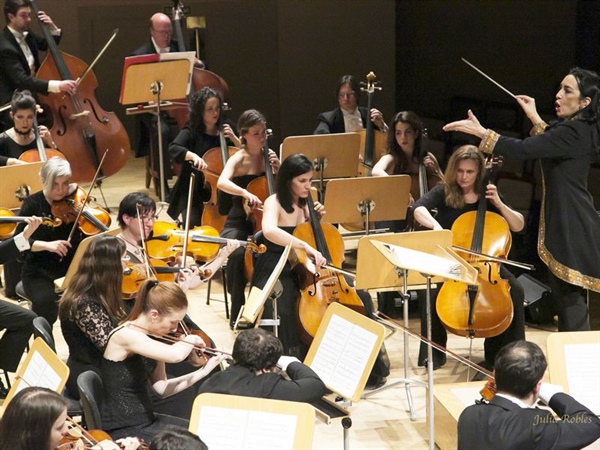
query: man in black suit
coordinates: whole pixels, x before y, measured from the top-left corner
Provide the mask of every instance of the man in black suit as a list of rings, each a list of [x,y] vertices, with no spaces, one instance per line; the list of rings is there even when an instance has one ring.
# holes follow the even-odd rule
[[[0,105],[10,102],[15,90],[27,89],[35,94],[43,94],[63,92],[73,94],[76,89],[76,82],[72,80],[43,80],[35,77],[35,74],[40,65],[38,50],[46,51],[48,47],[47,42],[42,38],[29,31],[31,19],[31,8],[29,0],[6,0],[4,6],[4,13],[7,26],[3,29],[0,38]],[[57,43],[60,38],[61,31],[44,12],[40,11],[38,18],[47,26]],[[0,116],[0,125],[3,131],[13,125],[7,111]]]
[[[0,340],[0,368],[12,372],[16,372],[19,363],[33,330],[33,319],[38,316],[32,311],[16,304],[0,299],[0,330],[6,330]],[[0,243],[0,265],[18,257],[21,251],[30,249],[28,239],[41,223],[41,219],[34,217],[26,219],[28,223],[23,232]],[[0,398],[5,398],[8,392],[0,379]]]
[[[309,367],[300,362],[296,357],[282,356],[283,348],[280,340],[271,333],[259,328],[254,328],[240,333],[235,340],[232,355],[234,360],[232,365],[226,370],[212,375],[200,386],[199,393],[207,392],[263,398],[304,402],[312,402],[318,400],[325,394],[326,388],[319,376]],[[280,371],[285,371],[291,381],[286,380],[281,376]]]
[[[366,127],[367,121],[370,119],[380,131],[387,132],[387,126],[384,121],[381,112],[374,108],[369,112],[366,107],[358,107],[358,98],[361,91],[359,84],[355,77],[348,75],[344,75],[338,82],[336,88],[336,96],[338,100],[338,107],[332,111],[321,113],[317,118],[318,124],[313,134],[322,134],[352,132]]]
[[[539,346],[533,343],[524,341],[516,341],[505,346],[498,353],[495,362],[495,378],[497,393],[489,404],[485,403],[470,406],[463,411],[458,421],[458,450],[482,449],[515,450],[537,449],[541,450],[560,449],[581,449],[600,438],[600,419],[591,411],[572,397],[560,391],[562,387],[541,382],[547,366],[546,360]],[[552,412],[534,407],[538,398],[548,405],[557,416],[558,420],[554,419]],[[599,380],[590,380],[591,384]]]

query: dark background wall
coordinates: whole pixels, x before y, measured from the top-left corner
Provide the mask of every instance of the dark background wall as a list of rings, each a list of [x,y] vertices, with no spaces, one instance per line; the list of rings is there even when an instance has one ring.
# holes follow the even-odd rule
[[[461,56],[467,58],[515,93],[525,93],[536,97],[540,110],[551,111],[555,87],[565,72],[575,64],[598,65],[599,8],[596,2],[578,2],[574,0],[505,0],[501,1],[479,0],[190,0],[183,3],[191,8],[192,14],[206,16],[205,57],[211,69],[227,81],[230,88],[231,118],[236,119],[246,108],[257,108],[265,113],[275,133],[272,146],[288,135],[310,134],[314,128],[316,113],[335,107],[334,81],[345,72],[363,78],[372,69],[382,82],[383,91],[374,98],[374,106],[382,110],[387,120],[397,110],[412,109],[426,116],[446,120],[452,116],[451,99],[458,96],[511,104],[512,99],[460,61]],[[120,29],[119,36],[95,68],[100,85],[96,93],[105,110],[114,110],[129,128],[131,121],[118,101],[121,82],[123,58],[149,38],[147,18],[173,2],[162,0],[38,0],[40,4],[64,31],[61,49],[90,62],[116,27]]]

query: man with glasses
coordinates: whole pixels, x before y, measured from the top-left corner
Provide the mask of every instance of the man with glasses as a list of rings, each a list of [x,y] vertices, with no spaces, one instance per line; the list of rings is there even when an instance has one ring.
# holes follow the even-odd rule
[[[318,117],[318,124],[313,134],[322,134],[352,132],[366,127],[369,118],[380,131],[387,132],[387,126],[385,123],[381,112],[374,108],[369,112],[366,107],[362,107],[358,106],[358,98],[361,91],[359,84],[355,77],[351,75],[343,75],[337,84],[336,93],[338,101],[338,107],[332,111],[321,113]]]

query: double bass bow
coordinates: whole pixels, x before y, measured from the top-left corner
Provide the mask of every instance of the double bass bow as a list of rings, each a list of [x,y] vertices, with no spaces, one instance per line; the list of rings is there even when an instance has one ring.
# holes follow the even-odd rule
[[[296,268],[303,267],[299,272],[301,287],[301,297],[298,303],[298,319],[300,335],[303,342],[310,344],[318,329],[327,308],[331,302],[338,302],[360,313],[365,315],[365,308],[355,289],[348,284],[345,279],[338,271],[325,268],[318,268],[316,273],[305,269],[307,262],[305,255],[298,254],[299,260],[296,264]],[[307,243],[318,250],[331,266],[341,267],[344,256],[344,244],[340,232],[329,223],[322,223],[316,213],[310,193],[307,198],[307,206],[310,216],[310,220],[297,226],[293,233],[293,236]]]
[[[90,181],[99,165],[99,154],[106,149],[110,155],[100,177],[111,175],[119,171],[126,163],[129,155],[130,145],[126,130],[114,113],[104,111],[97,102],[94,91],[98,85],[95,75],[82,60],[60,51],[47,26],[40,21],[40,26],[48,46],[48,54],[37,73],[38,78],[49,80],[72,80],[78,78],[77,92],[71,95],[60,93],[51,93],[43,97],[46,104],[45,110],[50,113],[52,126],[50,128],[56,142],[71,164],[73,175],[73,181],[86,182]],[[31,0],[31,6],[37,17],[40,10],[37,0]]]

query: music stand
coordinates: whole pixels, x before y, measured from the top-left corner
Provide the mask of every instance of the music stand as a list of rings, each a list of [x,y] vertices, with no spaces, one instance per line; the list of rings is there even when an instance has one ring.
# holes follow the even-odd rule
[[[286,137],[281,146],[281,160],[294,153],[301,153],[307,156],[313,163],[314,169],[319,178],[319,191],[321,200],[324,194],[324,179],[351,177],[356,176],[356,170],[360,147],[360,135],[354,133],[345,133],[299,136]]]
[[[32,193],[42,190],[43,186],[39,174],[40,169],[44,163],[41,162],[1,167],[0,168],[0,205],[5,208],[12,209],[20,209],[21,205],[16,193],[21,187],[26,187],[26,190]]]
[[[234,325],[233,330],[237,330],[239,323],[242,322],[250,324],[256,323],[256,326],[262,325],[274,327],[274,334],[278,337],[278,332],[279,320],[277,314],[277,299],[282,293],[282,289],[275,289],[280,275],[288,260],[291,249],[291,242],[285,248],[278,262],[263,288],[261,289],[255,286],[252,287],[244,305],[243,304]],[[261,319],[265,303],[270,297],[273,302],[273,319]],[[256,319],[260,319],[258,323]]]
[[[397,220],[404,220],[408,206],[411,183],[410,175],[395,175],[383,177],[349,178],[330,180],[327,186],[327,194],[324,202],[326,213],[327,221],[333,223],[349,223],[364,222],[367,236],[369,232],[369,223],[374,221]]]
[[[161,193],[161,201],[165,202],[166,181],[164,171],[164,154],[161,132],[162,128],[161,113],[163,100],[174,100],[187,97],[190,90],[194,60],[194,52],[176,52],[168,53],[134,56],[125,58],[120,99],[121,104],[125,104],[154,102],[151,108],[142,110],[156,115],[157,119]]]
[[[451,250],[452,234],[449,230],[423,232],[401,233],[387,236],[382,240],[382,236],[372,237],[363,237],[359,242],[357,261],[363,260],[369,264],[357,265],[356,288],[370,290],[386,289],[390,287],[388,283],[380,284],[382,272],[387,274],[395,272],[397,277],[402,277],[404,287],[408,285],[408,272],[413,271],[419,275],[418,284],[413,278],[413,283],[426,286],[427,338],[431,341],[431,320],[430,309],[431,299],[430,295],[432,280],[453,280],[477,285],[477,270]],[[432,347],[428,345],[427,383],[430,449],[435,449],[434,425],[433,368]],[[403,379],[399,383],[406,384],[409,406],[412,400],[408,387],[413,380]],[[405,376],[408,365],[406,336],[405,332]],[[404,322],[407,326],[408,310],[405,300]],[[380,258],[375,257],[375,250],[381,254]],[[382,270],[386,265],[389,270]],[[370,251],[364,251],[370,246]]]

